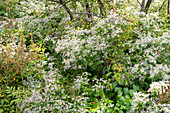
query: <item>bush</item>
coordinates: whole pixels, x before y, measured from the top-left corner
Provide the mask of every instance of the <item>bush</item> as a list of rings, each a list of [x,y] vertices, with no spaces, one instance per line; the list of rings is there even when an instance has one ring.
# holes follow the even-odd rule
[[[35,74],[38,69],[39,68],[35,66],[36,61],[41,57],[40,50],[37,50],[37,47],[34,46],[36,45],[32,43],[30,47],[30,50],[26,49],[26,45],[24,44],[24,40],[22,37],[21,39],[18,45],[17,45],[14,43],[0,44],[0,49],[1,47],[0,54],[0,75],[1,73],[0,80],[0,87],[1,85],[0,92],[1,103],[2,105],[0,107],[2,112],[8,112],[8,111],[12,112],[16,112],[20,109],[16,109],[16,105],[22,102],[26,95],[30,95],[29,94],[26,88],[24,81],[27,81],[27,77],[31,74],[31,76]]]
[[[4,1],[1,10],[8,12],[4,15],[3,20],[0,25],[1,32],[0,36],[1,40],[0,49],[0,78],[0,97],[1,101],[0,112],[86,112],[99,112],[106,112],[110,113],[115,112],[121,113],[128,112],[168,112],[167,106],[169,105],[168,94],[169,87],[164,83],[169,75],[169,66],[168,25],[168,21],[165,16],[165,13],[156,13],[151,10],[157,11],[162,4],[154,2],[156,7],[150,7],[151,11],[142,17],[140,12],[139,5],[134,2],[128,5],[125,1],[121,1],[113,6],[117,7],[113,9],[110,3],[106,5],[108,15],[104,18],[93,18],[95,22],[91,25],[83,21],[70,21],[66,12],[61,9],[50,11],[61,7],[56,3],[39,0],[31,0],[18,2],[18,0],[8,2]],[[71,7],[72,1],[65,4]],[[147,94],[148,88],[153,94]],[[168,87],[161,89],[161,85]],[[80,3],[81,12],[83,8]],[[97,14],[101,10],[96,10]],[[162,91],[162,95],[160,90],[164,90],[167,92]],[[95,2],[93,5],[98,6]],[[84,14],[82,17],[86,17]]]

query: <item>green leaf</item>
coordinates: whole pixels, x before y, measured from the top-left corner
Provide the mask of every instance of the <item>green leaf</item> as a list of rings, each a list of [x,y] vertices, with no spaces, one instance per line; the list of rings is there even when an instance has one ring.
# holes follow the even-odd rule
[[[118,81],[120,85],[124,85],[124,82],[119,79]]]
[[[137,91],[141,88],[137,85],[133,85],[133,89],[136,91]]]
[[[99,62],[95,63],[95,65],[98,65],[104,62],[102,61],[97,61]]]
[[[101,95],[102,94],[94,94],[95,97],[97,97]]]
[[[15,101],[16,100],[12,100],[10,103],[11,106]]]
[[[121,91],[121,88],[117,87],[115,88],[115,92],[117,92]]]
[[[18,103],[22,102],[22,99],[16,99],[15,102]]]
[[[113,87],[116,87],[117,86],[117,82],[115,80],[113,83]]]
[[[124,93],[127,94],[128,92],[128,88],[123,88]]]
[[[133,90],[131,90],[129,91],[131,96],[133,96]]]
[[[47,48],[51,51],[52,51],[52,47],[51,46],[47,46]]]
[[[92,70],[96,70],[96,66],[93,65],[91,66]]]
[[[115,57],[115,52],[113,52],[112,55],[112,57]]]
[[[127,86],[129,83],[129,82],[126,78],[125,83]]]
[[[87,64],[90,66],[91,66],[94,64],[92,63]]]
[[[1,104],[3,105],[4,104],[4,100],[1,100]]]
[[[114,78],[117,78],[117,74],[118,73],[114,72]]]
[[[84,64],[86,68],[88,63],[86,62],[84,62],[84,63]]]
[[[106,74],[105,77],[106,78],[107,78],[113,73],[111,72],[110,72]]]
[[[15,111],[13,110],[11,110],[10,113],[15,113]]]
[[[125,98],[128,99],[131,97],[128,95],[126,95]]]
[[[99,108],[99,104],[97,107],[91,110],[92,112],[96,112]]]
[[[4,110],[2,109],[0,109],[0,113],[3,113]]]

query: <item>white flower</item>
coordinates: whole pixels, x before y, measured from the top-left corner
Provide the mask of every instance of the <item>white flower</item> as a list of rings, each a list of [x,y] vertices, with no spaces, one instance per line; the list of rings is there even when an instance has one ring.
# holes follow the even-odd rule
[[[140,14],[140,16],[144,17],[146,14],[146,13],[142,11]]]
[[[150,89],[149,87],[148,92],[154,92],[154,90],[157,94],[159,92],[161,95],[162,91],[162,87],[166,87],[167,89],[167,84],[166,84],[162,81],[158,81],[160,82],[152,82],[152,84],[150,84]],[[164,89],[163,91],[165,91]]]
[[[143,73],[145,69],[145,68],[142,67],[140,71]]]

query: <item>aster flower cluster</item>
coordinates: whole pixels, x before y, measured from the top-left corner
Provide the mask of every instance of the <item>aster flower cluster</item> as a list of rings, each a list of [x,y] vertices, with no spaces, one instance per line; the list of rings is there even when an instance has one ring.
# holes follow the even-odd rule
[[[138,32],[135,28],[136,33],[139,35],[140,39],[137,39],[134,45],[131,45],[130,52],[130,53],[134,53],[134,58],[138,59],[139,63],[140,64],[136,64],[132,67],[128,67],[128,69],[130,69],[132,74],[135,75],[132,77],[136,78],[140,77],[140,80],[144,80],[146,74],[149,74],[151,78],[152,78],[161,74],[162,75],[166,75],[169,71],[169,65],[167,65],[168,60],[168,53],[167,49],[168,43],[168,31],[164,32],[161,36],[158,36],[158,32],[158,31],[148,32],[147,34],[144,30],[144,32],[142,35],[139,31],[141,31],[138,29]],[[154,20],[149,20],[146,22],[144,22],[146,25],[147,23],[150,29],[153,28],[150,26],[155,26],[156,28],[158,27],[156,21]],[[142,21],[146,19],[144,18],[140,19],[142,20]],[[165,60],[161,60],[162,58],[163,56]],[[134,52],[136,51],[139,51],[139,53]],[[161,31],[159,31],[159,33],[161,33]],[[150,22],[151,21],[153,22]]]
[[[164,104],[159,103],[157,104],[152,96],[150,99],[150,94],[146,94],[139,92],[134,92],[134,95],[132,103],[132,107],[129,113],[137,112],[148,113],[152,112],[156,113],[163,112],[167,113],[170,112],[169,105],[170,107],[170,105],[168,102],[167,104],[163,103]],[[158,95],[158,91],[160,95],[161,93],[162,87],[167,87],[168,85],[168,84],[162,81],[158,81],[160,82],[152,82],[152,85],[151,83],[149,90],[148,88],[148,92],[156,92],[157,97]]]
[[[63,37],[65,38],[61,39],[58,39],[56,42],[56,46],[53,47],[54,50],[55,48],[56,53],[60,53],[62,55],[64,67],[64,70],[69,69],[77,69],[85,69],[85,67],[81,64],[82,65],[77,65],[78,60],[83,60],[83,62],[84,62],[88,61],[87,57],[89,58],[95,56],[97,56],[96,59],[98,61],[102,60],[107,54],[108,52],[105,50],[110,46],[108,41],[116,36],[118,36],[118,34],[123,33],[123,30],[115,25],[125,23],[127,22],[118,17],[118,14],[111,12],[111,14],[105,19],[101,19],[101,20],[97,22],[96,26],[93,27],[89,30],[77,30],[71,29],[66,32],[72,32],[71,36],[70,34],[69,34]],[[99,35],[98,36],[99,32],[103,32],[103,36]],[[111,30],[110,34],[106,33],[109,31],[107,30]],[[104,54],[104,55],[100,57],[99,58],[100,54]],[[82,37],[86,36],[89,38],[84,38]],[[112,29],[116,29],[115,31]],[[121,21],[122,23],[119,22]]]
[[[159,94],[163,93],[160,91],[162,91],[162,87],[167,88],[168,88],[168,84],[162,81],[158,81],[160,82],[152,82],[152,84],[150,84],[150,89],[149,87],[148,92],[152,92],[150,93],[156,92],[157,95],[159,91]],[[163,89],[163,92],[165,92],[165,89]]]
[[[28,0],[26,1],[21,1],[19,5],[14,6],[14,14],[15,10],[20,12],[18,18],[14,20],[4,17],[0,28],[1,32],[0,36],[5,37],[1,42],[12,41],[14,42],[10,44],[11,52],[11,57],[16,55],[15,49],[22,34],[27,34],[24,38],[29,44],[29,38],[33,38],[36,43],[36,38],[40,41],[36,46],[36,49],[31,49],[28,51],[44,51],[39,47],[37,47],[38,44],[46,46],[48,49],[45,55],[46,59],[40,59],[33,64],[31,69],[37,66],[40,70],[28,74],[27,79],[23,81],[25,86],[32,94],[23,101],[17,105],[23,113],[32,112],[60,112],[64,113],[71,112],[85,113],[90,111],[100,113],[125,110],[131,110],[128,112],[132,113],[136,112],[149,113],[170,112],[169,107],[169,103],[156,103],[160,96],[167,89],[162,89],[162,87],[169,88],[168,83],[164,82],[169,80],[169,43],[169,32],[167,28],[159,29],[164,25],[164,20],[159,17],[159,13],[150,13],[146,15],[143,11],[141,14],[137,4],[126,8],[127,13],[121,9],[111,10],[106,18],[97,20],[95,25],[89,29],[82,30],[78,28],[76,29],[68,23],[69,19],[66,13],[61,10],[56,11],[46,12],[60,7],[55,3],[49,4],[47,7],[46,0]],[[136,80],[143,82],[149,79],[152,82],[148,91],[158,97],[152,99],[151,94],[144,94],[136,89],[132,90],[131,85],[136,84]],[[7,47],[0,44],[0,54],[8,51]],[[121,0],[121,3],[116,4],[120,6],[126,5],[125,1]],[[163,81],[155,82],[153,81],[155,80],[163,79]],[[162,3],[156,2],[158,8]],[[64,81],[68,78],[70,77],[70,81]],[[94,64],[97,69],[93,69]],[[96,71],[94,76],[92,71]],[[25,52],[26,57],[29,54]],[[11,25],[11,29],[7,28]],[[98,68],[102,65],[102,69]],[[56,26],[62,29],[55,28]],[[12,32],[7,32],[16,29]],[[26,46],[25,44],[23,51],[26,47]],[[6,35],[10,36],[6,38]],[[0,57],[0,62],[2,61]],[[100,72],[103,74],[98,74]]]
[[[34,13],[40,13],[40,14],[45,11],[45,5],[43,1],[29,0],[27,1],[21,1],[20,4],[22,5],[17,5],[20,7],[17,9],[21,10],[20,13],[22,15],[24,15]]]

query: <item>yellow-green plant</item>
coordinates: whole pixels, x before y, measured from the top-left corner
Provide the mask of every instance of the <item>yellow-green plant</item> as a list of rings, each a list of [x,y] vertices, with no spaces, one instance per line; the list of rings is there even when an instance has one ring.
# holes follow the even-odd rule
[[[17,45],[14,43],[10,43],[5,46],[2,43],[0,46],[2,48],[0,52],[0,62],[1,82],[7,83],[11,80],[16,81],[18,78],[17,79],[16,75],[22,75],[19,78],[22,78],[23,81],[23,77],[26,73],[32,71],[27,69],[26,68],[29,63],[31,63],[36,62],[42,55],[38,53],[42,50],[37,45],[32,42],[32,44],[30,46],[30,50],[26,49],[26,45],[24,43],[24,38],[21,38],[21,39],[18,45]]]
[[[42,58],[42,49],[36,43],[35,45],[33,41],[31,38],[31,42],[32,42],[28,50],[26,47],[26,45],[25,45],[23,36],[22,36],[18,45],[15,43],[10,43],[4,44],[0,43],[0,101],[1,99],[0,103],[4,106],[0,106],[0,112],[17,112],[18,110],[19,109],[15,106],[20,103],[28,93],[28,92],[26,88],[23,83],[24,80],[27,80],[29,73],[33,74],[39,70],[37,69],[41,68],[34,65],[38,62],[38,60]],[[18,93],[18,92],[22,92],[23,93]]]

